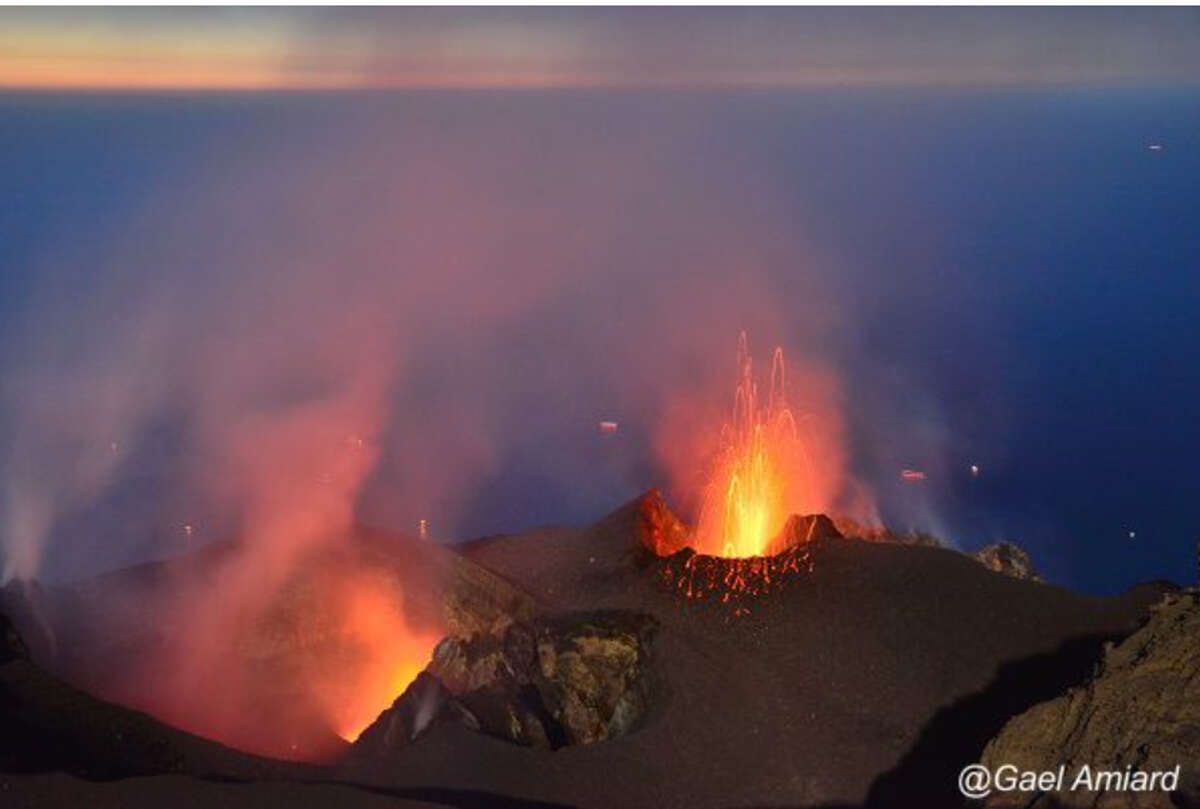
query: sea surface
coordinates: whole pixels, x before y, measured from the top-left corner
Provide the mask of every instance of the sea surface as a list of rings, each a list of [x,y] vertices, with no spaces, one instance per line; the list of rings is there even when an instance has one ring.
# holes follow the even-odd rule
[[[0,442],[8,498],[57,492],[56,465],[29,460],[30,431],[54,429],[30,411],[32,385],[80,396],[52,381],[76,362],[121,365],[125,343],[101,350],[144,306],[176,307],[189,326],[171,342],[169,367],[187,368],[192,345],[231,328],[259,334],[242,308],[233,326],[222,316],[221,296],[288,283],[291,264],[314,254],[354,284],[387,291],[403,343],[403,370],[386,384],[386,405],[373,428],[383,449],[355,504],[363,520],[406,531],[427,516],[438,537],[451,541],[551,523],[588,523],[651,485],[667,485],[655,440],[659,410],[692,375],[730,374],[737,331],[745,327],[763,355],[773,343],[831,369],[838,381],[850,472],[870,490],[890,524],[936,532],[966,550],[1003,538],[1024,544],[1050,581],[1096,593],[1114,593],[1148,578],[1195,582],[1200,505],[1200,95],[1195,88],[1124,87],[709,92],[562,91],[195,95],[0,95],[0,372],[5,380]],[[58,504],[47,527],[46,575],[70,578],[181,548],[183,513],[185,400],[167,397],[172,409],[122,421],[123,438],[142,448],[95,487],[41,498]],[[304,327],[344,347],[343,332],[314,316]],[[923,482],[904,482],[902,469],[925,471]],[[605,418],[621,425],[611,436],[595,428]],[[212,514],[208,534],[232,518]]]

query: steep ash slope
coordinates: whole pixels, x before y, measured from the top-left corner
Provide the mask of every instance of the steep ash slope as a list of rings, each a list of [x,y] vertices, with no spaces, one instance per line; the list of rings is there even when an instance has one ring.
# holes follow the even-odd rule
[[[521,536],[491,538],[462,548],[463,555],[528,591],[551,610],[617,609],[648,613],[661,624],[653,646],[660,688],[641,728],[619,739],[551,752],[519,747],[452,725],[435,728],[385,763],[355,765],[353,777],[386,784],[445,783],[579,805],[710,807],[954,800],[957,768],[978,758],[984,744],[1009,716],[1085,677],[1104,639],[1132,632],[1158,593],[1143,589],[1108,600],[994,573],[967,556],[944,549],[839,539],[820,540],[811,546],[813,570],[736,614],[717,599],[689,602],[661,579],[661,563],[645,557],[634,540],[640,505],[634,502],[586,530],[550,529]]]

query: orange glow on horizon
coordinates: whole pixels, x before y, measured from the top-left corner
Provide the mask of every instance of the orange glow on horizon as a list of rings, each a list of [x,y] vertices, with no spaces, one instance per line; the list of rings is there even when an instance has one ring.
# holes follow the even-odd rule
[[[1065,15],[1043,10],[1003,16],[983,10],[756,10],[711,12],[700,10],[427,9],[103,8],[12,8],[0,10],[0,88],[36,90],[313,90],[328,89],[777,88],[824,86],[974,86],[1041,85],[1158,80],[1195,84],[1192,33],[1163,13],[1143,13],[1144,26],[1091,14]],[[1030,38],[1042,43],[1087,42],[1089,48],[1030,47]],[[911,25],[888,24],[908,18]]]
[[[88,62],[9,60],[0,56],[0,90],[62,92],[198,92],[492,90],[705,90],[900,87],[999,87],[1028,85],[1028,79],[1005,72],[966,72],[950,75],[929,71],[894,70],[890,71],[828,69],[741,73],[660,73],[653,75],[623,75],[617,72],[586,73],[552,70],[542,72],[504,71],[419,72],[400,74],[373,74],[354,71],[292,71],[265,64],[246,68],[206,65],[189,69],[163,63],[150,67]],[[1119,75],[1046,74],[1039,77],[1038,85],[1053,86],[1123,80]]]

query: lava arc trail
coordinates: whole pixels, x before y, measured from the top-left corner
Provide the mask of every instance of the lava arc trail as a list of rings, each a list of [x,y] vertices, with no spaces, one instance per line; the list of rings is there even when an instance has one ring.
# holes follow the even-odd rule
[[[762,557],[778,552],[777,542],[797,499],[795,472],[808,464],[796,419],[787,401],[785,360],[781,347],[774,350],[765,397],[760,391],[749,352],[746,332],[741,332],[738,342],[738,377],[731,418],[721,429],[720,443],[704,493],[699,519],[692,545],[699,554],[735,558]]]

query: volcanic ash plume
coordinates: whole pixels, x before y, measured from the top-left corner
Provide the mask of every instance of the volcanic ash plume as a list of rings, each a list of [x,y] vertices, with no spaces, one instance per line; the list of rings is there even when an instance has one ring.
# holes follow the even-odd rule
[[[776,383],[753,376],[744,344],[733,416],[707,409],[729,398],[721,345],[745,322],[774,333],[788,323],[789,339],[824,345],[832,303],[794,216],[772,206],[792,191],[772,186],[776,173],[723,159],[728,145],[711,137],[709,108],[689,103],[665,113],[641,100],[508,96],[484,103],[420,94],[333,104],[329,99],[274,100],[261,109],[206,101],[146,109],[162,130],[131,124],[117,133],[135,167],[151,148],[173,171],[146,176],[112,212],[105,238],[79,238],[64,225],[30,266],[26,329],[4,322],[3,416],[21,436],[4,446],[0,519],[6,575],[67,582],[154,559],[191,556],[204,575],[174,565],[166,594],[114,596],[122,622],[158,633],[148,652],[109,655],[103,694],[240,746],[277,753],[288,736],[277,717],[312,714],[332,733],[351,735],[369,710],[350,703],[369,693],[372,710],[387,705],[406,668],[423,663],[438,627],[409,616],[405,598],[432,585],[416,576],[387,584],[329,561],[359,523],[410,532],[424,520],[438,538],[464,538],[556,521],[583,521],[661,480],[663,460],[681,507],[700,522],[702,545],[716,553],[761,553],[790,513],[829,510],[847,487],[836,383],[827,370],[789,358],[786,397],[780,356]],[[312,655],[286,676],[260,663],[273,644],[255,628],[278,627]],[[214,125],[183,132],[177,118],[185,107]],[[280,709],[261,717],[264,693],[279,695]],[[717,188],[763,204],[742,209]],[[780,280],[773,268],[813,267]],[[301,604],[324,604],[324,614],[305,613]]]

